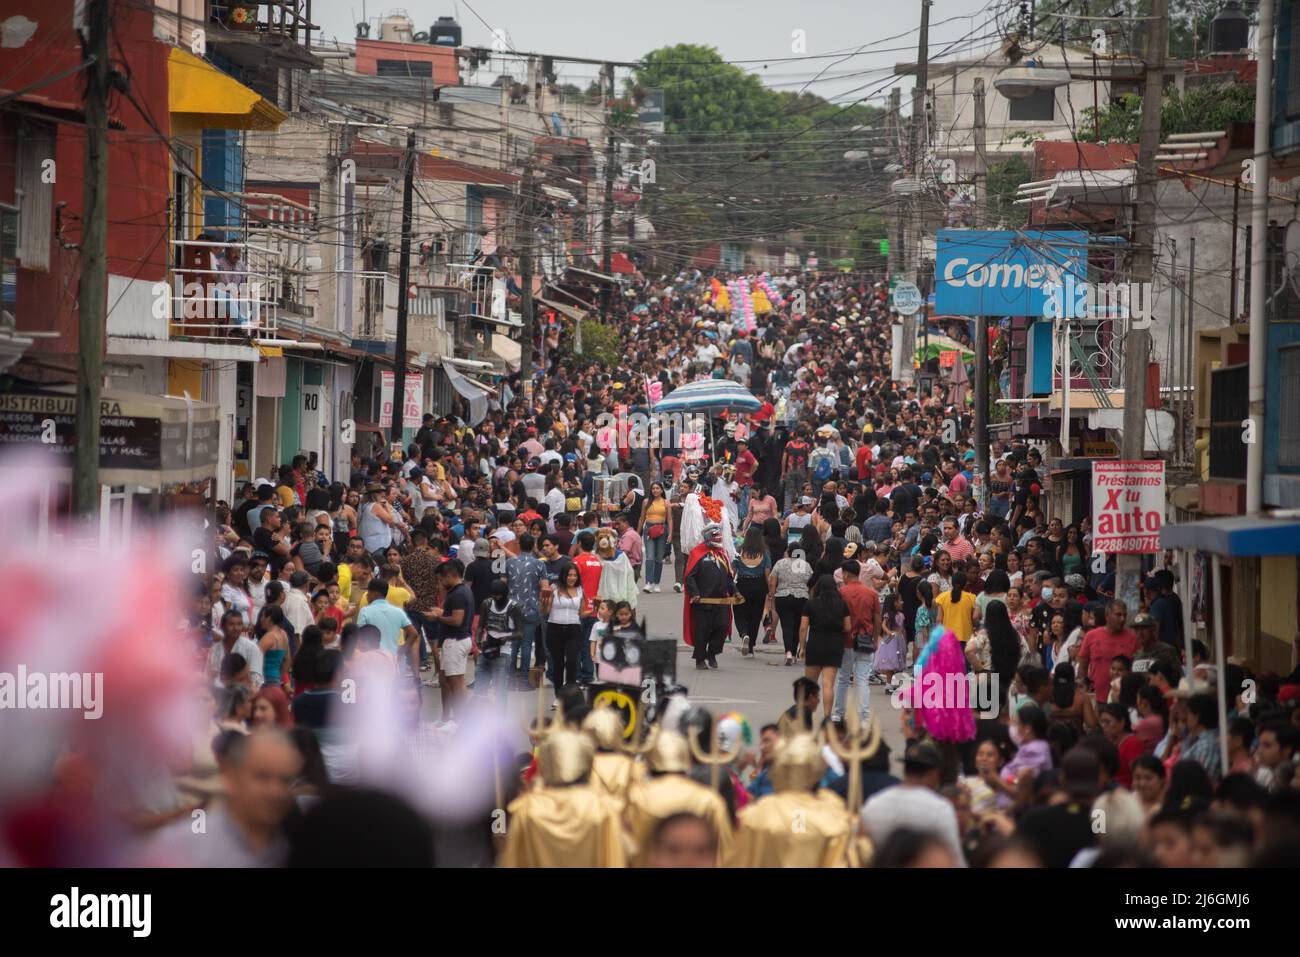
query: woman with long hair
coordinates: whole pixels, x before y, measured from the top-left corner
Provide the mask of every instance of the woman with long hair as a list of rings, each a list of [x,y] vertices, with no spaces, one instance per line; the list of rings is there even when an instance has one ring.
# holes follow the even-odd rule
[[[1084,542],[1082,532],[1078,524],[1070,524],[1064,531],[1062,540],[1056,551],[1056,558],[1063,577],[1073,574],[1082,574],[1086,572],[1089,555],[1088,545]]]
[[[816,567],[825,549],[823,537],[809,524],[800,531],[799,546],[803,551],[805,559],[811,567]]]
[[[781,521],[777,518],[773,517],[764,520],[761,527],[764,539],[767,546],[770,561],[773,566],[784,556],[787,548],[787,541],[781,530]]]
[[[258,620],[258,628],[261,633],[258,642],[263,658],[263,678],[266,685],[278,686],[286,682],[292,668],[292,662],[287,634],[283,627],[286,619],[280,606],[265,606]]]
[[[975,671],[989,672],[997,676],[997,689],[1000,701],[1004,704],[1017,670],[1030,654],[1028,646],[1012,626],[1005,604],[998,602],[990,606],[984,624],[978,633],[967,642],[965,650],[968,660]]]
[[[771,568],[767,547],[762,531],[759,527],[751,525],[745,533],[735,565],[736,589],[745,602],[734,607],[736,624],[742,642],[741,657],[752,657],[759,632],[769,605],[768,574]]]
[[[659,592],[667,546],[672,536],[672,511],[667,500],[665,487],[661,481],[650,482],[649,493],[642,508],[637,530],[642,538],[643,546],[645,579],[644,592]]]
[[[835,684],[847,637],[851,626],[851,617],[832,576],[825,573],[816,580],[801,619],[799,634],[799,657],[805,661],[805,676],[812,680],[820,680],[822,688],[822,701],[825,717],[829,718],[833,711]]]
[[[579,616],[583,601],[583,593],[578,566],[572,562],[563,566],[560,577],[551,599],[551,606],[547,617],[546,644],[548,653],[554,663],[553,681],[557,690],[578,680],[578,663],[582,634],[581,620]]]
[[[1097,726],[1097,718],[1091,697],[1077,684],[1074,666],[1065,660],[1056,665],[1052,673],[1052,703],[1051,720],[1056,723],[1062,723],[1071,726],[1080,737],[1085,730],[1091,730]]]
[[[975,619],[975,597],[966,590],[966,576],[964,572],[957,571],[952,574],[952,586],[950,590],[939,595],[935,600],[937,612],[937,623],[942,624],[952,631],[963,644],[972,636]]]

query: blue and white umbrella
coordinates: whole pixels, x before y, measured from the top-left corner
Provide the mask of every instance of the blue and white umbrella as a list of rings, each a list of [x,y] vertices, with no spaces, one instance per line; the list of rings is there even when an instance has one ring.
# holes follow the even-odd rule
[[[722,379],[705,379],[682,386],[660,400],[654,407],[655,413],[682,412],[708,412],[727,411],[751,413],[761,410],[762,402],[751,394],[746,388],[734,381]]]

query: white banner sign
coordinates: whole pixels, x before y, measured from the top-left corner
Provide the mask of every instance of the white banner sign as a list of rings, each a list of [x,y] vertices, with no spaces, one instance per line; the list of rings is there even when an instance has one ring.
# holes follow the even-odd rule
[[[1093,460],[1092,465],[1092,485],[1093,551],[1108,554],[1156,553],[1160,551],[1159,540],[1166,503],[1164,461],[1107,461]]]
[[[408,373],[404,380],[405,401],[402,416],[403,428],[420,428],[422,415],[422,400],[423,384],[421,375]],[[381,412],[379,426],[384,429],[392,428],[395,375],[393,371],[381,371]]]

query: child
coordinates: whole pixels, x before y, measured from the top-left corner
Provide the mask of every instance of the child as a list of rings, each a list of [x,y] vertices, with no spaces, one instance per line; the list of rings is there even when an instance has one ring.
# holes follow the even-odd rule
[[[475,645],[480,658],[482,672],[475,682],[475,694],[486,695],[494,687],[498,702],[504,704],[508,688],[509,656],[502,656],[502,649],[508,642],[522,640],[524,631],[521,607],[508,597],[507,582],[503,579],[497,579],[491,583],[491,594],[481,605],[476,620]]]
[[[889,593],[881,600],[881,615],[882,641],[878,642],[874,668],[876,672],[882,674],[886,685],[892,685],[894,675],[905,668],[906,640],[903,624],[903,615],[898,609],[897,594]]]
[[[616,633],[624,633],[639,636],[635,619],[635,612],[628,601],[619,601],[615,606],[613,612],[613,628]]]
[[[608,599],[601,599],[597,606],[597,623],[593,626],[590,636],[590,650],[591,660],[595,662],[600,661],[599,652],[599,643],[604,636],[611,631],[613,618],[615,613],[615,602]]]

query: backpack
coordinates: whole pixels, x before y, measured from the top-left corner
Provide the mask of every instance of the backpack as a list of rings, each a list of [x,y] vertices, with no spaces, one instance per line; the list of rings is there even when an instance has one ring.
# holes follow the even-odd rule
[[[814,467],[813,476],[815,480],[824,482],[830,478],[833,470],[832,465],[832,458],[830,454],[825,454],[818,457],[817,461]]]

